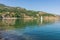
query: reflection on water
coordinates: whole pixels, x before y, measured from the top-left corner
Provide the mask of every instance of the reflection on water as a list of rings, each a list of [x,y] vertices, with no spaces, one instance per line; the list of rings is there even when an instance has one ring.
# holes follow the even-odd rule
[[[39,40],[37,39],[42,40],[55,40],[56,38],[56,40],[60,39],[60,35],[59,32],[60,34],[59,27],[60,29],[59,25],[60,26],[58,22],[56,24],[56,20],[43,20],[37,19],[33,20],[27,19],[0,19],[0,39],[3,40]],[[58,26],[57,28],[56,30],[56,26]]]

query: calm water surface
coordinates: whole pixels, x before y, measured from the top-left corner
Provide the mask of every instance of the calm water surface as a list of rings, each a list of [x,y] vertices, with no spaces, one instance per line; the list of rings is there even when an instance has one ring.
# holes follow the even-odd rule
[[[0,40],[60,40],[60,22],[55,20],[46,20],[40,21],[39,19],[35,20],[31,20],[23,19],[4,19],[0,20]]]

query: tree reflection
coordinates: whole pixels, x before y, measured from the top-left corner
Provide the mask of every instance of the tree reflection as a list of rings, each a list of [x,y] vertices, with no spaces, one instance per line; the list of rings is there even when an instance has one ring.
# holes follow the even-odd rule
[[[11,28],[22,28],[31,26],[40,25],[44,25],[45,24],[46,25],[51,24],[55,22],[55,20],[49,19],[42,19],[44,20],[36,19],[32,19],[34,20],[28,19],[3,19],[1,20],[0,21],[0,27],[9,29],[9,28],[13,29]]]
[[[2,34],[5,32],[8,32],[10,30],[14,30],[20,28],[18,29],[22,29],[26,27],[35,27],[36,25],[40,25],[39,26],[44,25],[46,25],[54,23],[56,20],[48,19],[42,19],[44,20],[36,19],[33,20],[29,19],[1,19],[0,22],[0,40],[2,38]],[[37,27],[38,27],[38,26],[37,26]]]

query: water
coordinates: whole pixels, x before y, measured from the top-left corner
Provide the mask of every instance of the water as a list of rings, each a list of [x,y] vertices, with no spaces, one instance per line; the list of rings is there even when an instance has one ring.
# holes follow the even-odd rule
[[[1,20],[0,21],[0,40],[60,40],[60,22],[55,20],[43,20],[42,23],[40,19],[33,20],[27,19],[3,19]]]

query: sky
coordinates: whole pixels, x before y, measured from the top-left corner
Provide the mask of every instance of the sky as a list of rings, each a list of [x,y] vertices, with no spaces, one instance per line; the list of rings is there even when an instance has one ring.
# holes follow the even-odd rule
[[[0,3],[3,4],[7,5],[8,6],[12,6],[25,8],[28,10],[29,10],[42,11],[50,13],[56,14],[60,15],[60,0],[0,0]]]

